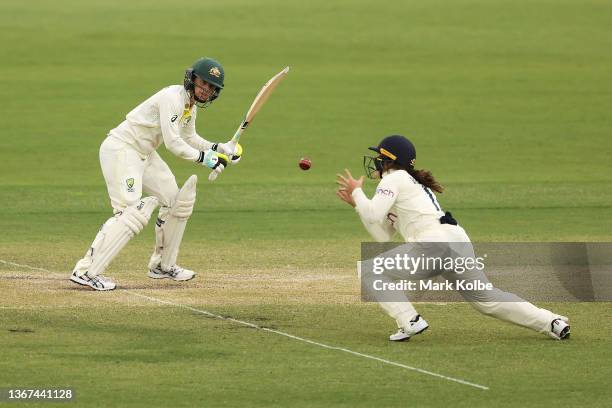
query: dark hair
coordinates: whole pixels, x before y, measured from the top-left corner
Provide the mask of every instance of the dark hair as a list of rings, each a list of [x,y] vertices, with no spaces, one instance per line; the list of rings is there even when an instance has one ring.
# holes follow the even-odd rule
[[[438,193],[442,193],[444,189],[442,185],[436,180],[431,172],[427,170],[421,169],[420,170],[414,169],[414,167],[410,165],[406,166],[402,166],[394,162],[389,168],[394,169],[399,169],[407,171],[416,181],[425,186]]]

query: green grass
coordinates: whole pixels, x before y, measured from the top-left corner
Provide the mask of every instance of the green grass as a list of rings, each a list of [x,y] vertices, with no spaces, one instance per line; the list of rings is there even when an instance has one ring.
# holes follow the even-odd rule
[[[68,384],[76,388],[79,405],[104,406],[106,401],[114,401],[122,406],[194,406],[235,406],[240,403],[249,406],[391,406],[412,401],[419,406],[508,406],[537,406],[563,400],[568,406],[581,405],[586,401],[595,406],[604,406],[609,390],[604,380],[612,373],[608,364],[584,364],[609,350],[609,330],[602,325],[590,325],[588,316],[604,311],[599,304],[552,305],[572,314],[577,322],[575,329],[580,334],[567,343],[554,343],[539,335],[489,319],[482,321],[468,305],[441,306],[425,305],[420,307],[432,322],[439,323],[427,335],[405,344],[389,344],[379,336],[388,328],[375,306],[304,306],[216,307],[210,311],[233,316],[318,341],[351,349],[468,380],[491,387],[488,392],[335,351],[324,349],[228,322],[208,318],[182,309],[133,305],[129,307],[91,306],[92,315],[72,315],[64,309],[50,310],[43,314],[25,310],[12,311],[4,324],[11,328],[33,328],[33,333],[12,332],[1,335],[8,359],[2,367],[13,373],[12,383],[33,387],[49,383],[45,378],[54,378],[53,384]],[[101,383],[105,384],[106,398],[88,391]],[[96,348],[87,347],[96,338]]]
[[[361,241],[368,239],[355,214],[334,197],[334,174],[347,167],[358,175],[366,148],[392,132],[410,136],[418,148],[418,166],[430,169],[447,188],[438,201],[455,215],[474,241],[612,241],[612,174],[609,113],[612,107],[612,6],[603,1],[491,1],[477,0],[373,3],[359,0],[294,2],[234,0],[177,5],[168,1],[3,1],[0,5],[0,99],[3,107],[0,117],[0,260],[49,269],[50,273],[0,263],[0,387],[67,385],[77,388],[77,406],[478,406],[605,405],[611,397],[606,380],[612,374],[602,358],[610,349],[610,307],[605,303],[543,304],[572,318],[573,340],[563,343],[477,315],[468,305],[418,305],[433,327],[425,335],[406,344],[390,344],[385,340],[394,323],[374,305],[360,303],[354,269]],[[490,386],[484,391],[202,316],[185,309],[157,305],[124,291],[102,294],[74,290],[64,278],[111,212],[98,162],[98,148],[109,129],[117,125],[128,111],[162,86],[181,82],[184,68],[204,54],[224,63],[227,85],[219,100],[198,116],[198,132],[214,142],[230,138],[263,81],[288,64],[292,70],[243,137],[245,155],[240,165],[229,169],[213,184],[206,181],[207,171],[160,151],[181,183],[191,174],[199,174],[198,198],[181,251],[181,263],[200,272],[197,280],[184,285],[148,281],[143,273],[152,244],[152,224],[130,244],[108,271],[122,288],[248,321],[307,338]],[[302,173],[296,164],[302,155],[312,158],[313,169]],[[32,332],[8,331],[28,327]]]

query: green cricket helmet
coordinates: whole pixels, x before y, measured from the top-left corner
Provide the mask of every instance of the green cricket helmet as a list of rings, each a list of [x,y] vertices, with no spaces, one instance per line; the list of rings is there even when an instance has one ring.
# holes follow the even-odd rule
[[[193,95],[199,107],[203,107],[207,106],[218,97],[221,91],[224,87],[224,70],[221,64],[212,58],[204,57],[197,60],[191,67],[186,70],[184,80],[184,86],[187,91]],[[214,86],[215,90],[207,100],[201,100],[196,97],[195,92],[195,79],[198,78]]]

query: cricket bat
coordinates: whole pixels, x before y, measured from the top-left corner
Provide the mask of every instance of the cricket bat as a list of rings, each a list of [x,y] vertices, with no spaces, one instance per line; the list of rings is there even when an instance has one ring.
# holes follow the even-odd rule
[[[266,83],[261,89],[253,101],[244,119],[238,128],[231,140],[232,142],[237,144],[242,134],[252,121],[257,113],[265,103],[274,90],[278,85],[286,76],[289,71],[289,67],[286,67],[281,71],[269,80]]]
[[[256,96],[247,112],[245,117],[236,131],[230,142],[237,145],[242,134],[253,120],[255,116],[281,81],[285,78],[290,68],[286,67],[281,71],[269,80],[264,85]],[[212,181],[216,179],[219,173],[213,171],[209,176],[209,180]]]

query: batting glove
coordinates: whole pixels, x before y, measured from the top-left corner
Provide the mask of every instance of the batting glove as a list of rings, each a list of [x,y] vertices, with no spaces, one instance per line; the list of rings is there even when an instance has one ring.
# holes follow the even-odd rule
[[[243,151],[242,146],[236,142],[230,141],[226,143],[217,143],[212,146],[212,150],[225,154],[230,159],[232,164],[236,164],[240,161]]]
[[[209,180],[212,181],[216,179],[221,172],[223,172],[229,161],[227,156],[221,153],[219,153],[211,149],[202,152],[202,164],[207,167],[213,170],[209,176]]]

